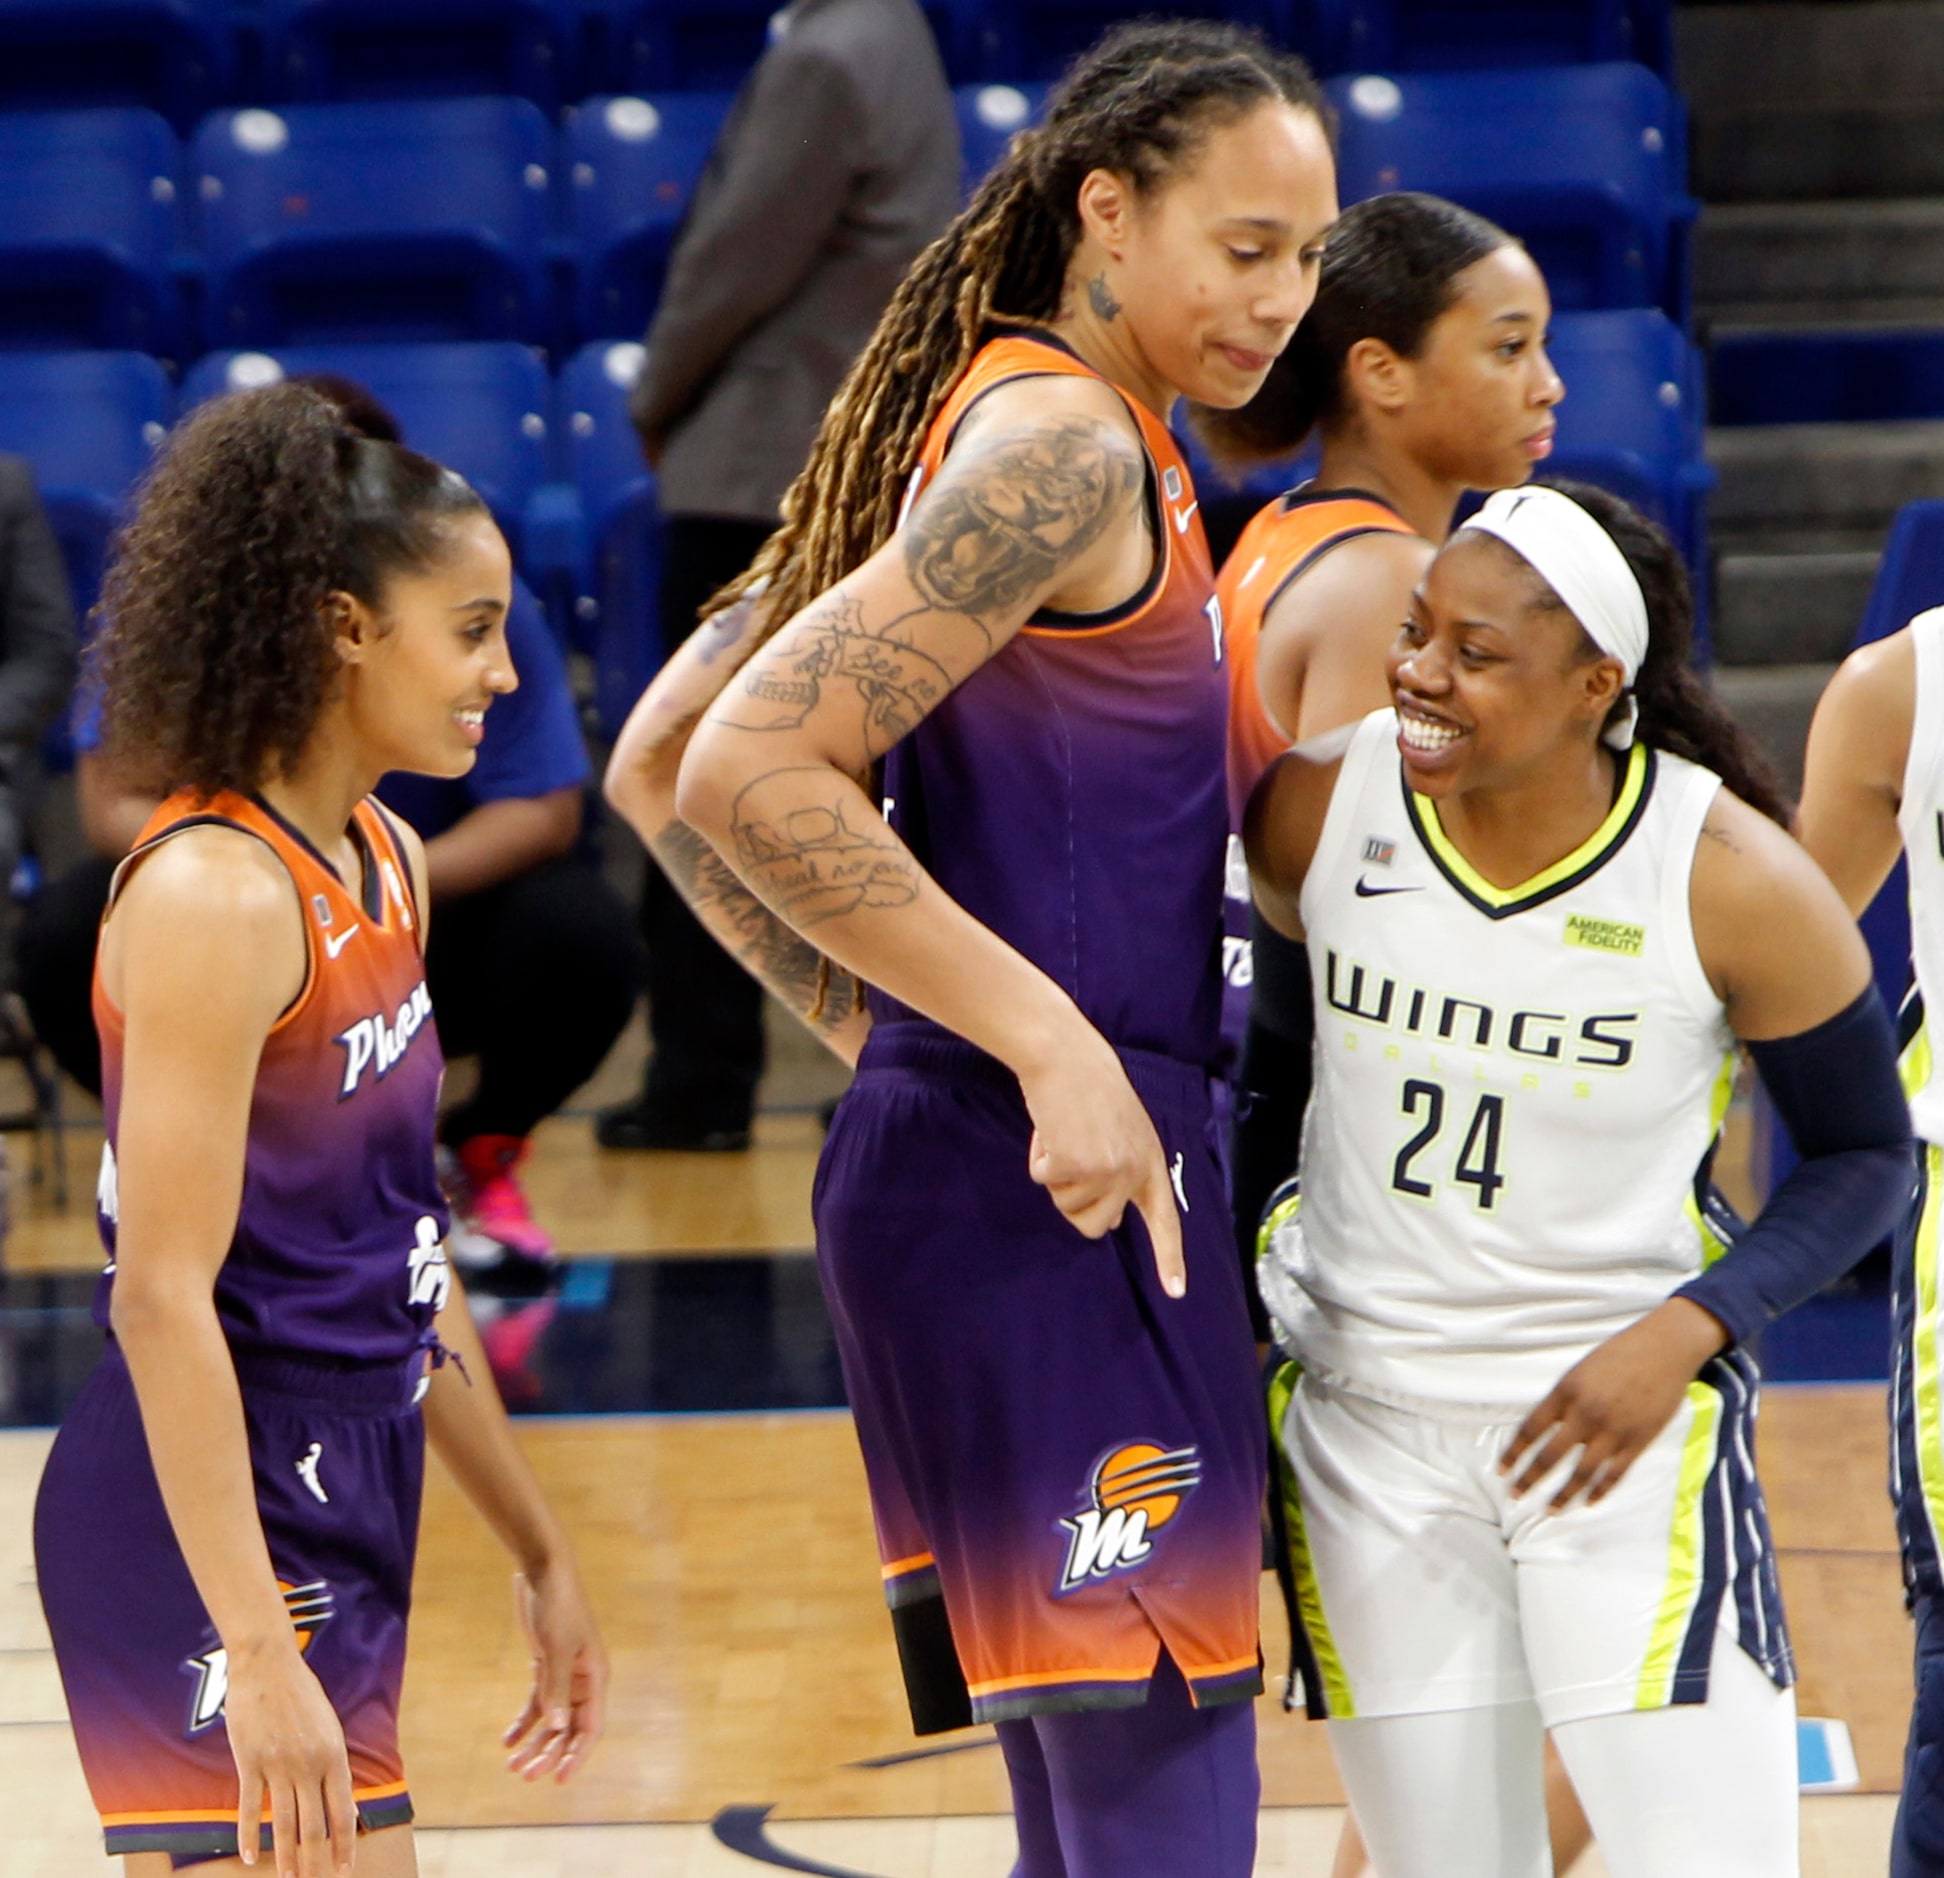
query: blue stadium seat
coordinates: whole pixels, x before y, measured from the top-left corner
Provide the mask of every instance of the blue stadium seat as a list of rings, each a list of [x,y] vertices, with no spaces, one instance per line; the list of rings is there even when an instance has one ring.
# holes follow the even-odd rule
[[[264,0],[265,66],[274,95],[304,100],[358,100],[436,96],[518,95],[554,111],[573,80],[580,14],[570,0]]]
[[[596,710],[603,733],[612,738],[665,656],[658,619],[661,537],[655,482],[627,412],[627,396],[642,366],[642,347],[628,342],[596,342],[577,351],[562,373],[561,389],[569,462],[585,520],[587,557],[578,607],[596,663]]]
[[[545,340],[551,323],[546,258],[554,138],[546,120],[530,101],[514,98],[310,105],[219,112],[202,125],[193,148],[207,280],[204,327],[210,347],[356,341],[499,339]]]
[[[777,0],[625,0],[616,23],[612,75],[614,86],[644,92],[690,89],[734,90],[766,48]]]
[[[968,200],[982,180],[1001,159],[1014,132],[1040,121],[1050,87],[1043,84],[1018,85],[994,83],[960,86],[953,92],[962,145],[962,197]]]
[[[1635,65],[1601,64],[1533,71],[1337,79],[1328,87],[1342,117],[1339,183],[1345,203],[1390,190],[1421,190],[1449,197],[1501,223],[1525,242],[1547,275],[1555,306],[1563,310],[1660,305],[1685,325],[1689,300],[1686,232],[1696,207],[1685,194],[1686,134],[1682,104],[1652,72]]]
[[[571,114],[563,143],[570,177],[570,215],[578,269],[577,314],[580,336],[640,337],[659,297],[673,240],[729,108],[731,94],[719,92],[664,93],[654,98],[593,97]]]
[[[135,484],[173,417],[173,392],[159,363],[144,354],[127,351],[0,354],[0,449],[26,457],[33,464],[43,500],[66,561],[78,616],[84,618],[98,596],[109,537]]]
[[[142,106],[159,112],[184,133],[228,88],[234,73],[234,45],[229,6],[222,0],[0,0],[0,108]]]
[[[105,346],[173,354],[180,338],[178,300],[170,264],[177,243],[181,149],[165,120],[139,107],[0,115],[0,196],[7,206],[0,218],[0,346]]]
[[[969,60],[979,78],[1054,81],[1110,27],[1139,14],[1164,11],[1173,15],[1223,18],[1259,28],[1277,43],[1290,43],[1295,6],[1288,0],[1207,0],[1155,9],[1120,0],[959,0],[957,11],[962,63]]]
[[[330,372],[364,384],[397,417],[408,445],[464,474],[492,508],[517,558],[523,557],[529,505],[548,474],[552,386],[541,360],[530,348],[510,342],[401,345],[322,345],[209,354],[186,375],[181,396],[185,409],[221,393],[251,388],[303,373]]]
[[[1705,498],[1717,478],[1703,457],[1705,397],[1699,354],[1676,325],[1656,309],[1560,314],[1553,322],[1549,354],[1568,391],[1557,413],[1558,431],[1553,455],[1539,473],[1577,478],[1611,489],[1667,526],[1684,554],[1699,603],[1707,588]]]
[[[1482,69],[1619,60],[1644,64],[1668,79],[1672,77],[1672,0],[1306,0],[1312,28],[1308,36],[1323,69],[1331,72]]]

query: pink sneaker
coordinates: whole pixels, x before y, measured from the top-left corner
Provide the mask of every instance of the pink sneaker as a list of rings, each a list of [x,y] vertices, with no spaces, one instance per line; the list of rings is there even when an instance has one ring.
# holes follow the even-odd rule
[[[554,1259],[554,1242],[533,1217],[516,1171],[530,1150],[527,1139],[483,1134],[463,1142],[452,1155],[448,1167],[454,1216],[449,1246],[461,1265],[477,1269],[497,1264],[506,1254],[542,1263]]]

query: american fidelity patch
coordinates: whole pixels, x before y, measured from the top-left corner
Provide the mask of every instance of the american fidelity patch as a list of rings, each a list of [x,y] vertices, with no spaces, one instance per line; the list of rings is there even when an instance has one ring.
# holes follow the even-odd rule
[[[1621,921],[1602,919],[1583,914],[1571,914],[1566,920],[1564,938],[1569,946],[1608,952],[1636,958],[1642,956],[1646,934],[1645,926]]]

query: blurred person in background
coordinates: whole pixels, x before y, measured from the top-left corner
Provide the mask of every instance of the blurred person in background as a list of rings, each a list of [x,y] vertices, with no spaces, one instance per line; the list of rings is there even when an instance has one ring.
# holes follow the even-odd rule
[[[779,520],[781,498],[807,456],[823,412],[908,266],[957,209],[961,153],[952,99],[933,38],[915,0],[796,0],[777,16],[770,46],[739,94],[677,241],[631,410],[657,477],[665,531],[659,612],[665,653],[689,637],[709,596],[746,569]],[[605,1148],[745,1149],[765,1052],[762,988],[706,933],[651,857],[641,901],[652,1051],[640,1097],[601,1115],[597,1136]]]
[[[0,455],[0,879],[9,878],[21,856],[23,819],[41,735],[69,696],[76,668],[76,622],[62,555],[38,495],[31,466],[18,456]]]
[[[582,847],[587,758],[563,661],[536,599],[517,577],[505,632],[520,685],[488,713],[476,763],[464,778],[446,781],[398,773],[384,779],[378,795],[424,839],[431,897],[438,914],[428,955],[428,982],[445,1055],[477,1057],[477,1087],[440,1121],[441,1173],[455,1209],[449,1249],[472,1283],[517,1294],[543,1290],[554,1257],[551,1237],[534,1218],[518,1174],[534,1128],[592,1075],[627,1021],[639,984],[638,955],[627,909]],[[93,856],[47,886],[29,907],[20,940],[22,991],[37,1033],[73,1079],[99,1096],[101,1055],[89,1003],[96,934],[114,871],[162,797],[153,780],[107,764],[99,747],[99,702],[84,685],[75,724],[81,815]],[[335,403],[347,428],[379,442],[400,441],[398,421],[362,386],[328,373],[301,379]]]

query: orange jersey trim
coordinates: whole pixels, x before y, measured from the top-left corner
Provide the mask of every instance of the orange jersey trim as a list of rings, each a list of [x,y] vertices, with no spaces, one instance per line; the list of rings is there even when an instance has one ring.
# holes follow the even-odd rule
[[[314,905],[320,897],[336,901],[353,915],[353,922],[375,918],[356,893],[286,824],[251,798],[229,791],[204,799],[185,789],[161,802],[113,876],[103,924],[114,910],[131,871],[177,832],[196,825],[225,825],[263,841],[286,869],[297,895],[307,957],[303,987],[266,1032],[272,1038],[296,1023],[310,1007],[322,979],[318,942],[312,931]],[[408,856],[388,814],[370,797],[354,808],[353,821],[373,869],[379,872],[377,924],[395,930],[400,911],[416,942],[418,935],[417,891]],[[119,1027],[125,1016],[106,993],[97,956],[93,985],[111,1022]],[[411,895],[410,903],[393,912],[388,907],[387,869],[398,873],[398,895]]]
[[[936,476],[965,417],[981,397],[1002,384],[1029,377],[1067,376],[1092,380],[1113,389],[1137,424],[1150,464],[1152,505],[1156,539],[1155,562],[1138,602],[1093,625],[1079,615],[1072,624],[1037,619],[1020,628],[1024,636],[1074,640],[1103,637],[1123,631],[1147,617],[1167,597],[1180,563],[1179,540],[1192,527],[1197,541],[1206,541],[1196,517],[1191,474],[1171,431],[1159,418],[1049,336],[1010,333],[989,341],[980,349],[934,419],[925,439],[912,494],[913,499]],[[1178,496],[1167,493],[1171,473]]]
[[[99,1815],[105,1827],[160,1825],[232,1824],[236,1818],[235,1808],[221,1811],[199,1810],[120,1813]],[[373,1801],[397,1797],[409,1792],[409,1782],[403,1780],[376,1787],[353,1787],[352,1794],[354,1801]],[[271,1808],[266,1804],[261,1817],[263,1823],[271,1823]]]
[[[910,1572],[935,1566],[936,1560],[932,1554],[926,1553],[899,1560],[882,1566],[880,1575],[886,1581]]]
[[[969,1694],[981,1697],[1020,1689],[1086,1682],[1135,1682],[1149,1679],[1154,1672],[1154,1665],[1145,1670],[1109,1669],[1075,1669],[1029,1674],[968,1684]],[[1206,1665],[1179,1665],[1185,1679],[1191,1681],[1237,1673],[1258,1668],[1260,1660],[1258,1654]]]
[[[1280,498],[1251,519],[1221,571],[1217,585],[1223,623],[1230,690],[1229,771],[1232,803],[1239,814],[1265,770],[1290,747],[1293,736],[1274,720],[1260,694],[1259,644],[1267,612],[1292,582],[1324,552],[1359,534],[1378,532],[1411,535],[1416,532],[1390,507],[1370,497],[1344,494],[1311,500]]]

